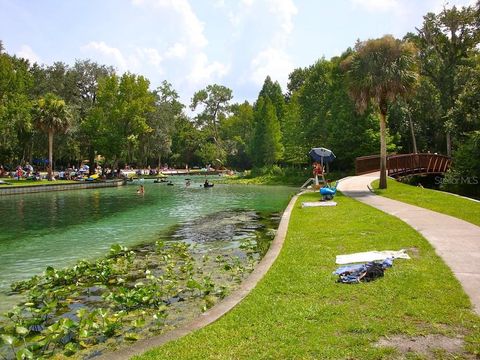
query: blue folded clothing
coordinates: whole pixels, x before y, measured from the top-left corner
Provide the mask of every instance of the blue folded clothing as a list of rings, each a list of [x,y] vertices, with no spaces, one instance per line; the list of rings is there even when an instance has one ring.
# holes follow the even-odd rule
[[[385,269],[392,267],[393,263],[393,258],[388,258],[381,262],[371,262],[362,264],[346,265],[339,267],[333,274],[340,276],[337,281],[343,283],[351,283],[368,282],[374,280],[379,277],[383,277]]]

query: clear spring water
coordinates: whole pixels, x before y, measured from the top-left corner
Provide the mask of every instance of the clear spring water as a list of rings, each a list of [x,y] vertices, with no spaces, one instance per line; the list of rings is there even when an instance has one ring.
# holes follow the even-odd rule
[[[112,244],[119,243],[129,246],[148,241],[155,241],[159,235],[171,226],[209,214],[228,209],[249,209],[261,212],[278,212],[284,209],[295,189],[282,186],[229,185],[215,184],[214,188],[204,189],[201,185],[206,178],[191,176],[192,183],[189,187],[185,187],[185,177],[170,177],[175,186],[168,186],[164,183],[157,184],[150,180],[144,180],[145,195],[136,194],[139,182],[115,188],[94,189],[19,195],[2,197],[0,201],[0,311],[6,310],[14,299],[5,298],[11,282],[27,278],[40,273],[49,265],[59,268],[75,263],[78,259],[99,257],[106,254]]]

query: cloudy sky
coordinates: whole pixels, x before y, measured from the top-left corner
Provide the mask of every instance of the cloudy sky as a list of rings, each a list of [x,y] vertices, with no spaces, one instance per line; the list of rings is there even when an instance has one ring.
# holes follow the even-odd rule
[[[270,76],[285,88],[289,74],[294,68],[311,65],[321,57],[331,58],[353,45],[358,38],[362,40],[390,34],[400,37],[422,24],[422,16],[431,11],[437,12],[447,3],[442,0],[184,0],[0,0],[0,37],[8,53],[18,55],[47,65],[59,60],[72,65],[76,59],[89,58],[104,64],[112,65],[120,72],[128,71],[144,75],[151,80],[151,88],[155,88],[165,79],[172,83],[180,94],[183,101],[188,102],[194,92],[213,82],[233,88],[234,101],[254,100],[266,76]],[[448,0],[449,5],[472,5],[475,0]]]

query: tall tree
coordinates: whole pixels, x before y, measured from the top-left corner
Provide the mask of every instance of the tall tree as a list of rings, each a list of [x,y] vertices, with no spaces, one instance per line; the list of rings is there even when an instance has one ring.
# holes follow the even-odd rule
[[[81,152],[84,156],[81,158],[88,158],[90,165],[90,173],[96,171],[93,166],[96,153],[95,144],[94,140],[99,130],[94,116],[90,116],[97,102],[97,98],[99,81],[105,77],[114,73],[113,68],[105,66],[89,60],[77,60],[73,67],[69,68],[66,75],[66,79],[67,87],[70,91],[70,105],[76,108],[78,119],[78,125],[77,138]]]
[[[236,104],[231,107],[232,115],[223,121],[220,128],[220,133],[224,141],[227,154],[227,165],[236,168],[245,169],[251,167],[251,160],[248,154],[249,152],[248,146],[251,141],[252,136],[254,119],[253,108],[247,101],[241,104]]]
[[[281,141],[281,136],[280,125],[277,118],[275,108],[269,98],[264,98],[260,96],[255,105],[254,119],[255,118],[254,132],[250,150],[255,167],[269,166],[275,164],[283,156],[283,147]]]
[[[416,59],[416,50],[412,43],[399,41],[389,34],[381,38],[364,42],[358,42],[355,47],[355,52],[343,61],[343,65],[347,73],[350,95],[354,100],[359,111],[363,112],[371,104],[378,113],[380,121],[380,188],[384,189],[387,187],[386,174],[386,135],[387,117],[389,105],[398,98],[407,96],[411,94],[417,82],[418,77]]]
[[[139,144],[139,138],[142,134],[152,131],[147,122],[148,115],[154,111],[155,96],[149,89],[149,81],[142,76],[126,73],[120,77],[113,75],[103,78],[100,83],[97,98],[97,104],[92,114],[92,122],[100,129],[96,137],[96,146],[107,159],[113,161],[114,165],[119,161],[125,161],[130,162],[135,160],[135,153]]]
[[[260,89],[259,97],[263,97],[264,99],[268,98],[271,102],[275,109],[278,121],[282,124],[285,110],[285,99],[280,85],[277,80],[274,83],[268,75],[265,80],[261,90]]]
[[[221,141],[218,130],[218,123],[220,118],[224,118],[229,108],[229,102],[232,98],[232,90],[222,85],[212,84],[214,85],[208,85],[206,88],[199,91],[194,94],[190,107],[192,111],[196,110],[199,105],[203,105],[203,110],[197,117],[197,124],[201,127],[206,126],[212,133],[214,141],[217,145],[220,145]]]
[[[147,117],[147,123],[152,130],[151,132],[145,134],[142,138],[143,148],[143,152],[147,158],[151,157],[158,160],[158,166],[161,166],[162,157],[167,156],[171,151],[172,137],[177,121],[182,115],[184,105],[180,103],[178,93],[174,90],[172,85],[164,80],[155,92],[155,110]]]
[[[0,49],[0,162],[7,163],[17,161],[21,162],[28,158],[31,150],[30,141],[32,131],[30,117],[31,103],[29,99],[28,94],[33,82],[29,70],[29,65],[28,61],[20,58],[10,56]]]
[[[55,133],[61,133],[66,131],[70,125],[71,115],[66,105],[64,100],[51,93],[47,93],[46,95],[35,102],[33,110],[33,115],[36,126],[44,132],[48,134],[48,179],[52,181],[53,175],[53,137]]]
[[[437,88],[440,95],[440,101],[444,131],[446,135],[446,144],[447,154],[451,156],[452,148],[452,131],[455,135],[456,124],[450,115],[454,109],[456,101],[465,84],[458,85],[458,74],[462,66],[468,65],[470,53],[475,50],[480,41],[480,27],[478,22],[477,11],[472,7],[463,7],[459,9],[455,6],[450,9],[444,8],[439,14],[429,13],[425,16],[422,27],[417,30],[417,35],[410,34],[406,37],[413,41],[419,50],[419,54],[422,74],[430,79]]]

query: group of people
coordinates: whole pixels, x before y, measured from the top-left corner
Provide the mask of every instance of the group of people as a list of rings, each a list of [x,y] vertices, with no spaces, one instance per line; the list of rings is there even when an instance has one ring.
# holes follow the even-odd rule
[[[17,180],[23,179],[40,180],[41,177],[39,172],[34,170],[33,166],[27,162],[24,166],[19,165],[14,169],[16,170],[10,171],[6,170],[1,164],[0,167],[0,177],[9,177],[13,178]]]

